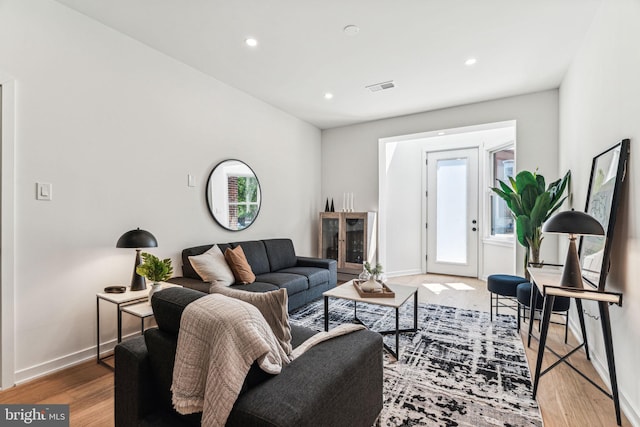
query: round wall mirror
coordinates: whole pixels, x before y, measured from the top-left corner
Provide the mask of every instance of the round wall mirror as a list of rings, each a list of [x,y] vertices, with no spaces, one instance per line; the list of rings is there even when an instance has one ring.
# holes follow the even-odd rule
[[[221,162],[215,166],[208,178],[206,189],[206,198],[209,211],[215,221],[226,230],[239,231],[247,228],[254,222],[259,212],[261,204],[261,191],[259,182],[253,170],[242,161],[232,159]]]

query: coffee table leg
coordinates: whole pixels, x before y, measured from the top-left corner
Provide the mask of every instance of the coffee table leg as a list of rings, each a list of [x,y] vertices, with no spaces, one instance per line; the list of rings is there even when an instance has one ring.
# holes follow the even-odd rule
[[[418,294],[417,290],[414,294],[414,330],[417,331],[418,315]]]
[[[324,327],[325,331],[328,331],[329,327],[328,305],[328,298],[330,297],[325,296],[324,299]]]
[[[395,322],[395,326],[396,356],[396,360],[399,360],[399,332],[400,334],[399,327],[399,309],[395,307],[395,315],[396,317]]]

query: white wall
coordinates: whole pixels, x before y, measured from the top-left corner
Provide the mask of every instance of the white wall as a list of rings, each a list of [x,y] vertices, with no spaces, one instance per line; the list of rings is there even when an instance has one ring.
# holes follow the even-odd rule
[[[487,126],[447,130],[447,135],[435,136],[429,134],[417,135],[413,138],[402,136],[400,142],[381,142],[390,146],[384,149],[384,166],[379,173],[384,182],[384,193],[385,206],[378,206],[383,220],[380,243],[387,246],[379,255],[389,275],[419,274],[424,271],[424,256],[426,249],[426,231],[424,225],[427,220],[425,203],[426,179],[424,159],[424,152],[477,147],[479,152],[479,180],[481,192],[477,218],[478,224],[479,246],[486,255],[483,260],[479,259],[478,275],[483,278],[492,273],[515,274],[515,259],[514,246],[504,242],[497,245],[485,237],[491,232],[484,226],[490,222],[485,216],[489,206],[483,205],[489,190],[489,184],[485,179],[482,170],[486,167],[485,156],[494,147],[508,143],[513,143],[515,138],[515,127],[497,123],[495,128]],[[500,262],[493,261],[496,257]]]
[[[321,209],[320,186],[320,130],[178,62],[50,0],[3,0],[0,4],[0,70],[16,79],[16,198],[15,305],[15,379],[19,381],[95,355],[95,293],[112,283],[129,283],[135,252],[114,247],[119,235],[138,226],[154,233],[160,245],[149,252],[173,259],[178,274],[180,249],[199,244],[281,236],[292,237],[300,255],[314,255],[317,212]],[[238,233],[224,231],[214,223],[206,209],[204,185],[211,168],[224,158],[241,158],[253,168],[262,184],[263,204],[258,219],[248,230]],[[53,183],[53,201],[35,201],[35,182]],[[114,338],[115,316],[105,317],[103,341]],[[187,188],[187,173],[195,174],[198,187]],[[130,318],[129,331],[139,325]],[[113,307],[104,306],[103,312],[114,312]]]
[[[557,153],[558,135],[558,90],[542,92],[388,119],[326,130],[322,131],[322,198],[339,198],[344,191],[354,192],[355,210],[378,211],[378,139],[424,132],[512,120],[517,121],[517,170],[538,170],[547,178],[555,177],[558,173]],[[548,262],[557,261],[557,245],[550,238],[543,246],[542,258]],[[400,255],[415,259],[415,244],[407,248],[400,247],[385,248],[389,251],[400,251]],[[522,274],[523,249],[518,246],[516,268]],[[393,221],[386,234],[399,232],[404,224]],[[411,267],[401,266],[406,269]]]
[[[637,365],[640,348],[640,242],[640,172],[637,143],[640,139],[640,33],[640,3],[636,0],[605,0],[579,53],[572,63],[560,89],[560,170],[569,168],[573,171],[574,208],[584,210],[592,158],[622,139],[631,138],[631,156],[621,205],[618,215],[607,288],[624,292],[623,307],[611,306],[611,310],[614,347],[619,388],[622,394],[623,409],[633,425],[640,426],[640,384],[637,373]],[[594,354],[594,364],[607,379],[606,361],[599,322],[586,316],[590,348]],[[588,303],[584,308],[591,314],[597,314],[597,306]]]

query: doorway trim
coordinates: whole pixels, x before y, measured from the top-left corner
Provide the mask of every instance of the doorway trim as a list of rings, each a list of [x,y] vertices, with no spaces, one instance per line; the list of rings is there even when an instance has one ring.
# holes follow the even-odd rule
[[[421,146],[423,154],[420,160],[424,166],[426,159],[425,151],[438,151],[471,148],[479,148],[479,182],[483,182],[483,172],[487,166],[483,153],[487,148],[483,142],[473,142],[455,141],[452,136],[463,134],[494,130],[502,128],[516,128],[516,120],[507,120],[500,122],[496,122],[453,128],[382,138],[378,139],[378,261],[387,268],[387,227],[388,223],[387,202],[389,198],[388,192],[388,177],[387,173],[394,151],[398,144],[420,141],[425,145]],[[388,276],[426,273],[426,249],[427,237],[425,224],[422,224],[420,245],[422,249],[420,268],[399,272],[387,270]],[[422,211],[426,216],[426,168],[422,167],[422,181],[424,187],[422,191]],[[483,234],[484,201],[479,201],[478,223]],[[484,259],[483,246],[479,244],[478,257],[479,269],[478,276],[482,274]],[[482,240],[482,233],[478,236]]]
[[[1,175],[0,200],[0,310],[0,388],[4,390],[15,385],[15,240],[15,80],[5,75],[0,72],[1,102],[0,116],[1,123],[0,146]]]

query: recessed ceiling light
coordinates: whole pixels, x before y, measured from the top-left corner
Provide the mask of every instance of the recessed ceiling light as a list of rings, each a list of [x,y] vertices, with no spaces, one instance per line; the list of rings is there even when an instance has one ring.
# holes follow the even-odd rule
[[[254,38],[249,38],[245,39],[245,44],[251,47],[256,47],[258,43],[258,41]]]
[[[441,136],[445,134],[445,132],[438,132],[438,135]]]
[[[324,94],[324,98],[328,100],[332,99],[335,96],[332,93],[328,92]]]
[[[360,29],[358,26],[354,25],[348,25],[343,28],[343,32],[347,35],[350,36],[354,36],[358,34],[360,30]]]
[[[477,59],[475,58],[469,58],[465,61],[465,65],[467,66],[471,66],[476,64],[477,63]]]

